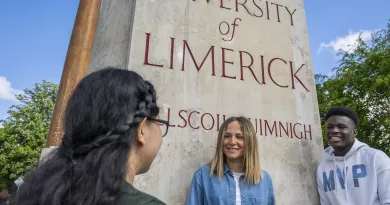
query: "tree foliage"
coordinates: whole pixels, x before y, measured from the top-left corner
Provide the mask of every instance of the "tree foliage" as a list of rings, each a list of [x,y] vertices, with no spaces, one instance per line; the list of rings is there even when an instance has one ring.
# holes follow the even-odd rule
[[[387,28],[373,33],[371,42],[366,42],[359,38],[356,43],[356,49],[353,49],[348,52],[344,51],[339,52],[341,59],[338,67],[334,68],[334,75],[330,77],[319,74],[316,76],[319,107],[322,119],[324,136],[325,137],[324,117],[325,113],[331,106],[342,105],[347,106],[353,109],[358,113],[360,120],[358,131],[358,139],[373,147],[381,150],[390,155],[390,20]],[[327,145],[327,141],[324,137],[324,144]]]
[[[0,190],[11,186],[14,180],[25,175],[27,171],[38,163],[41,151],[45,145],[58,89],[58,85],[52,83],[47,81],[43,81],[40,83],[36,83],[33,89],[25,89],[23,94],[17,95],[16,98],[20,103],[17,105],[11,106],[8,112],[9,118],[0,121],[4,127],[0,129]]]

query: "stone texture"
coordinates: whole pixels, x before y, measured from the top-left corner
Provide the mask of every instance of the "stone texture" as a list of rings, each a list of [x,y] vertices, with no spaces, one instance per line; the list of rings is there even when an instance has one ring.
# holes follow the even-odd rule
[[[323,148],[320,123],[304,8],[302,0],[247,1],[245,7],[232,0],[223,0],[223,7],[220,0],[174,0],[104,1],[103,3],[90,68],[90,72],[106,66],[120,66],[137,72],[155,85],[159,96],[159,103],[163,109],[162,118],[169,119],[172,125],[157,157],[148,173],[136,178],[136,187],[161,199],[171,205],[184,204],[194,171],[210,160],[215,151],[218,126],[222,124],[224,116],[243,115],[251,119],[256,126],[258,135],[262,168],[272,175],[278,205],[300,204],[314,205],[319,203],[316,187],[315,172],[317,166],[322,158]],[[226,37],[221,34],[227,26],[223,23],[220,31],[219,25],[224,21],[230,25],[230,32]],[[222,40],[231,38],[235,18],[241,18],[236,23],[233,41]],[[147,49],[146,41],[149,37],[149,53],[144,54]],[[221,77],[225,65],[225,75],[236,78]],[[205,58],[210,49],[214,49],[214,57],[211,53]],[[273,60],[270,68],[271,77],[268,70],[269,63]],[[233,62],[223,64],[223,54],[226,61]],[[156,65],[145,65],[145,59],[147,55],[147,63]],[[197,67],[191,57],[191,52],[195,59]],[[305,129],[312,132],[305,135]],[[296,9],[292,19],[290,14]],[[211,71],[215,62],[215,72]],[[296,79],[293,75],[298,70]],[[251,70],[245,66],[251,65]],[[171,53],[172,41],[174,45]],[[245,1],[236,1],[241,4]]]
[[[52,155],[58,148],[58,146],[50,146],[52,147],[44,148],[42,149],[40,157],[39,164],[41,164],[47,160],[47,159],[51,157],[51,153]]]
[[[118,0],[112,1],[106,0],[102,0],[102,3],[100,12],[99,21],[96,32],[91,60],[89,67],[89,73],[94,71],[99,68],[109,66],[120,67],[124,68],[128,66],[128,61],[130,45],[130,41],[132,34],[132,24],[134,16],[135,0]]]

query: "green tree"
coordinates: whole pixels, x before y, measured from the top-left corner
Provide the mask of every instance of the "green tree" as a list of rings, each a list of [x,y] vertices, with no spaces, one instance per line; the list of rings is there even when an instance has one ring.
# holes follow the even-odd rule
[[[52,83],[47,81],[43,81],[40,83],[36,83],[33,89],[25,89],[23,94],[17,95],[16,97],[20,104],[12,106],[8,109],[9,118],[0,121],[4,127],[0,129],[0,190],[11,186],[14,180],[25,175],[27,171],[38,163],[41,151],[45,145],[54,106],[58,89],[58,85]]]
[[[341,57],[339,66],[334,69],[334,76],[328,77],[320,74],[316,75],[318,98],[319,106],[323,128],[324,128],[324,117],[326,110],[335,105],[344,105],[353,109],[358,113],[360,120],[358,131],[358,135],[359,139],[373,147],[381,150],[390,155],[390,20],[387,28],[373,33],[371,42],[366,42],[359,38],[356,43],[356,49],[349,52],[343,51],[338,52]],[[324,137],[324,144],[328,145],[327,141]]]

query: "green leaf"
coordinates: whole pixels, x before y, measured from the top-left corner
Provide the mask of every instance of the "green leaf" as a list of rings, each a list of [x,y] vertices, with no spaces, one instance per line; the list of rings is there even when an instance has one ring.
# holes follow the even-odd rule
[[[58,85],[52,83],[44,80],[40,83],[36,83],[32,89],[24,89],[24,93],[17,95],[16,97],[19,103],[10,107],[8,111],[9,117],[4,120],[0,120],[3,126],[0,130],[0,190],[11,186],[14,180],[24,175],[33,167],[37,165],[40,155],[42,149],[45,145],[51,119],[52,112],[53,112],[58,89]]]
[[[390,20],[387,28],[377,32],[373,33],[371,44],[365,42],[360,38],[357,42],[357,49],[350,53],[341,51],[337,54],[342,57],[338,67],[334,68],[335,75],[331,77],[325,77],[320,74],[316,74],[316,82],[317,94],[322,124],[324,140],[324,144],[328,146],[325,136],[325,122],[323,117],[328,109],[333,106],[340,105],[348,106],[353,109],[358,113],[360,121],[358,129],[358,138],[372,147],[383,151],[390,155]]]

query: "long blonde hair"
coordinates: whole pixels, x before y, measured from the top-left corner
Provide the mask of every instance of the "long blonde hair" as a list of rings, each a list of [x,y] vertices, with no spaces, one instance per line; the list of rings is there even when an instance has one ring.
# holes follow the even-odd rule
[[[213,158],[210,163],[210,177],[216,173],[220,179],[222,179],[225,160],[225,156],[223,153],[223,143],[227,128],[230,123],[236,121],[240,124],[244,139],[244,149],[245,151],[244,156],[243,167],[245,171],[245,181],[249,184],[255,184],[259,183],[263,176],[260,164],[260,160],[258,148],[258,143],[255,130],[251,122],[247,118],[243,117],[229,117],[221,126],[218,135],[216,152]]]

